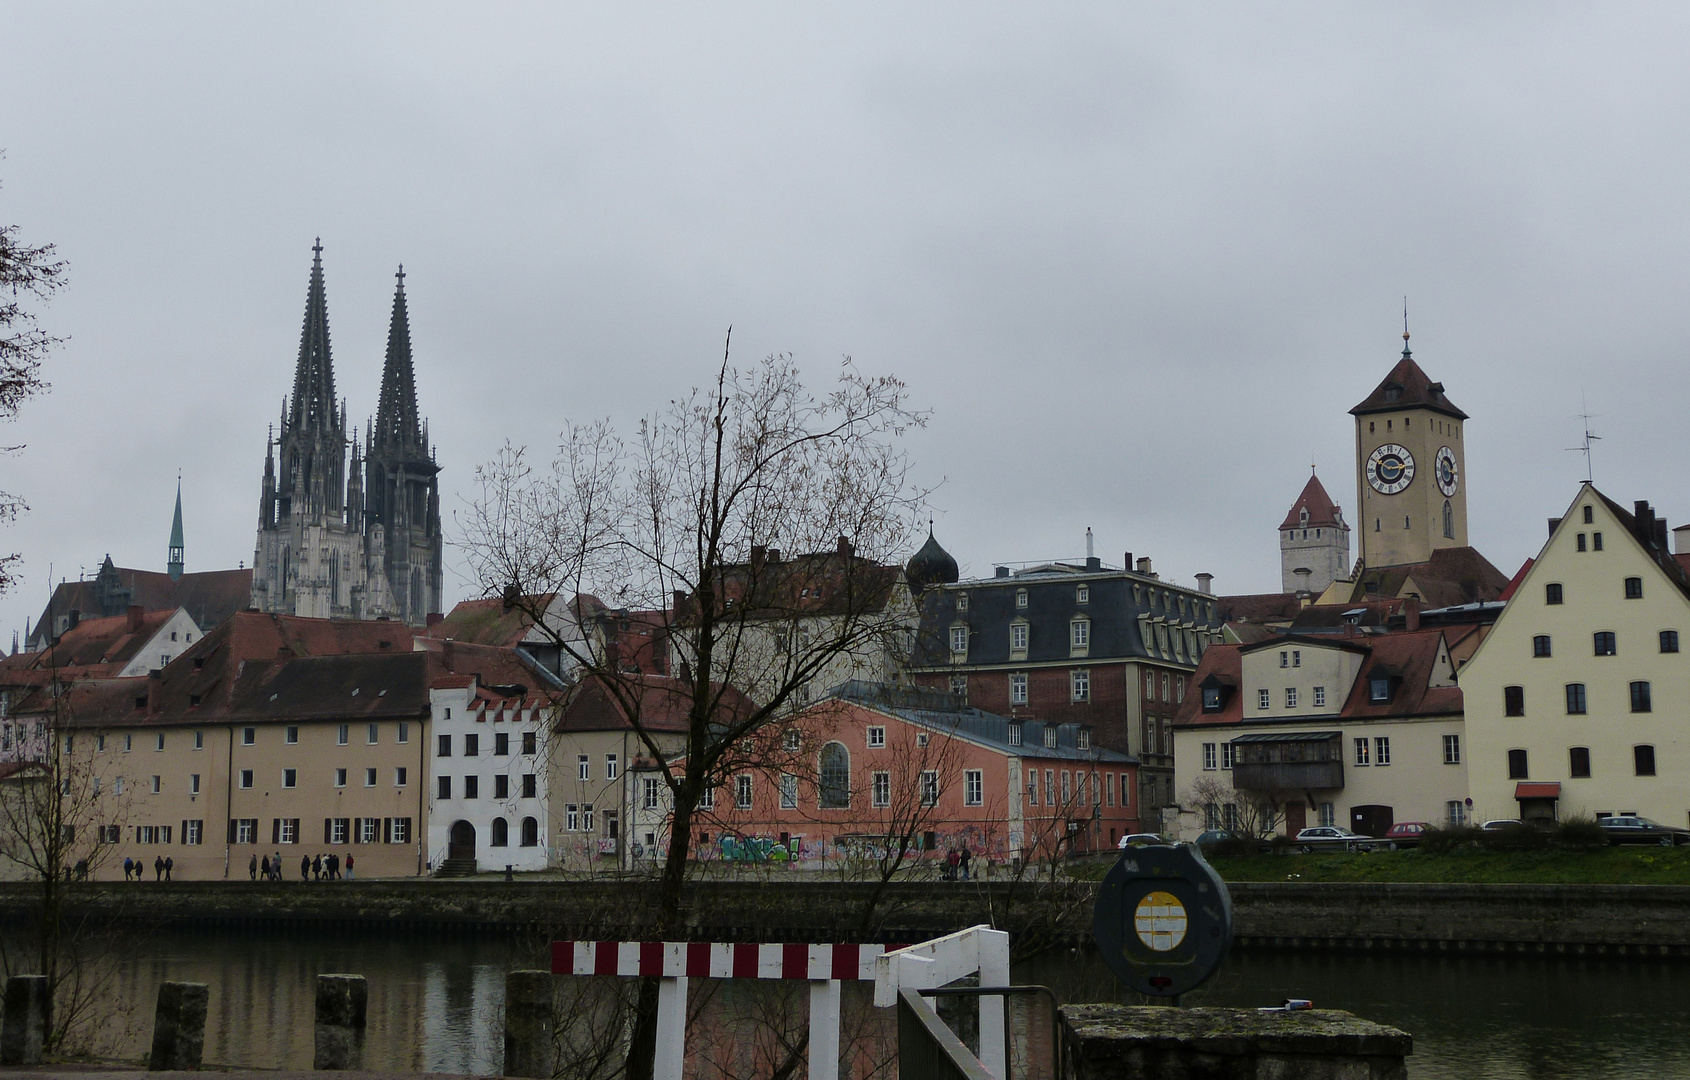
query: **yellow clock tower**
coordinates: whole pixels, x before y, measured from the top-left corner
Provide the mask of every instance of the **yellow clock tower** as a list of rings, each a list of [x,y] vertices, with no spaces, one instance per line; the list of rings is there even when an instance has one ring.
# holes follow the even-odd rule
[[[1356,420],[1358,514],[1352,524],[1360,539],[1360,560],[1367,569],[1425,563],[1436,549],[1468,546],[1463,428],[1467,415],[1448,400],[1441,383],[1432,381],[1412,358],[1405,330],[1402,358],[1372,393],[1350,411]]]

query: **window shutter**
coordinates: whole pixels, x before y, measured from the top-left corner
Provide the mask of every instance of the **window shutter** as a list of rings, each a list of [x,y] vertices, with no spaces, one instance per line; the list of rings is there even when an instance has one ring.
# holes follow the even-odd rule
[[[235,843],[236,829],[236,823],[234,819],[229,819],[228,823],[227,842],[231,844]]]
[[[332,818],[326,818],[324,824],[324,844],[331,843],[332,827]]]

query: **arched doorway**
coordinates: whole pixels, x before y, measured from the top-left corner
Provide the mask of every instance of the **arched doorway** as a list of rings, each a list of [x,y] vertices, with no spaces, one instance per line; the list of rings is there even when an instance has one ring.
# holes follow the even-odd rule
[[[451,825],[449,840],[448,859],[475,859],[476,836],[474,827],[468,821],[460,820]]]

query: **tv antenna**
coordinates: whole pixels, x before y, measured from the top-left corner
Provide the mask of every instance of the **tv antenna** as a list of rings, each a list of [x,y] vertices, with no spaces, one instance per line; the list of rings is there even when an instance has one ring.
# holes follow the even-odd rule
[[[1580,452],[1584,455],[1586,462],[1586,482],[1593,482],[1592,445],[1593,441],[1599,441],[1601,437],[1593,433],[1591,429],[1591,422],[1593,415],[1586,409],[1573,418],[1583,420],[1583,436],[1581,445],[1565,449],[1571,451]]]

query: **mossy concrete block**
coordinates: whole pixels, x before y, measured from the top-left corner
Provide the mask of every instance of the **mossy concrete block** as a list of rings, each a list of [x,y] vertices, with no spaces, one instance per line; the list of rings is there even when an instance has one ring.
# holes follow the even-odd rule
[[[1063,1035],[1072,1076],[1078,1080],[1400,1080],[1406,1076],[1405,1057],[1413,1051],[1410,1034],[1335,1010],[1308,1010],[1296,1012],[1094,1004],[1065,1006],[1061,1011]]]
[[[155,1012],[155,1025],[148,1067],[150,1071],[198,1070],[202,1063],[208,996],[208,984],[185,982],[164,982],[159,986]]]
[[[318,976],[315,1008],[314,1069],[322,1071],[337,1070],[355,1070],[361,1068],[367,1020],[367,981],[363,976],[344,974],[324,974]]]
[[[50,1011],[48,980],[45,975],[18,975],[7,978],[0,1013],[0,1065],[15,1066],[40,1065]]]

